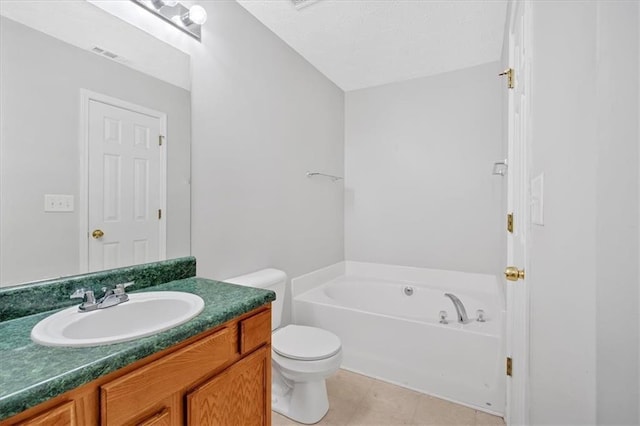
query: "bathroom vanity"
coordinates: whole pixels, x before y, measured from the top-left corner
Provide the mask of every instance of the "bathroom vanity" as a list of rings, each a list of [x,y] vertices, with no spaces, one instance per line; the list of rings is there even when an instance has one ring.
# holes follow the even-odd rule
[[[205,309],[191,321],[161,333],[132,341],[103,346],[82,348],[50,347],[37,345],[29,339],[31,327],[52,312],[34,314],[0,322],[0,357],[3,361],[0,370],[0,425],[175,425],[188,424],[197,425],[269,425],[271,421],[271,303],[274,299],[274,292],[229,284],[196,277],[188,277],[153,286],[152,291],[182,291],[197,294],[205,300]]]

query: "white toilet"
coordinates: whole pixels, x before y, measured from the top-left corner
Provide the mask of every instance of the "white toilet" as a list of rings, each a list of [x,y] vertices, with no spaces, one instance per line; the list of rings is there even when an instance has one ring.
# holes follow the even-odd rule
[[[313,327],[290,325],[280,328],[287,275],[282,271],[273,269],[266,269],[249,274],[224,280],[224,282],[273,290],[276,294],[276,299],[272,304],[272,409],[277,412],[298,422],[308,424],[318,423],[328,411],[329,405],[325,383],[325,379],[339,369],[342,358],[341,340],[329,331]]]

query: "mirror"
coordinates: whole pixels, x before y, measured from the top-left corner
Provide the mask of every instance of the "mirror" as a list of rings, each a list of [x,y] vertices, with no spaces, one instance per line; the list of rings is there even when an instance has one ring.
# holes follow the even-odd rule
[[[166,222],[166,259],[190,255],[190,124],[189,59],[188,55],[158,40],[87,2],[69,2],[3,2],[0,12],[0,131],[0,286],[18,285],[25,282],[81,273],[89,270],[85,245],[91,243],[83,206],[91,196],[83,195],[84,180],[91,178],[91,171],[83,172],[82,92],[89,91],[166,114],[166,188],[166,210],[162,219]],[[138,263],[156,260],[163,256],[156,251]]]

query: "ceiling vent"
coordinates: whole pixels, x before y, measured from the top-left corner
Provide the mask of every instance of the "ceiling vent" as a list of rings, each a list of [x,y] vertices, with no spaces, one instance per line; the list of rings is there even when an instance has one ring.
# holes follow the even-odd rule
[[[90,50],[95,53],[113,60],[124,61],[124,58],[121,58],[116,54],[112,52],[108,51],[96,46],[95,46]]]
[[[321,0],[291,0],[295,7],[295,8],[299,10],[312,5],[320,1]]]

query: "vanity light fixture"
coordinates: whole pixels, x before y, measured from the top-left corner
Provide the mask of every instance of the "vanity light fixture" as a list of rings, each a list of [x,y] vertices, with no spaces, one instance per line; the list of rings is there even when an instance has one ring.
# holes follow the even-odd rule
[[[204,24],[206,22],[207,16],[205,9],[201,6],[197,5],[193,5],[186,14],[182,15],[181,19],[184,24],[187,25],[195,24],[200,25]]]
[[[312,5],[320,1],[321,0],[292,0],[292,2],[294,6],[297,10],[299,10]]]
[[[178,1],[176,0],[151,0],[151,1],[153,5],[156,9],[159,9],[164,6],[173,7],[177,5]]]
[[[201,26],[206,22],[207,16],[206,10],[201,5],[194,5],[189,8],[176,0],[130,0],[142,7],[179,29],[185,32],[201,42]]]

